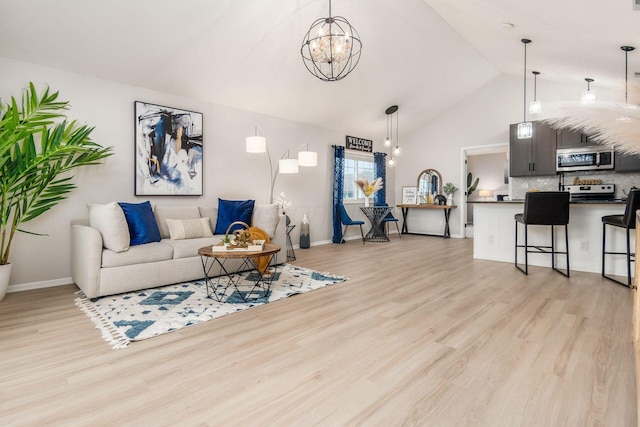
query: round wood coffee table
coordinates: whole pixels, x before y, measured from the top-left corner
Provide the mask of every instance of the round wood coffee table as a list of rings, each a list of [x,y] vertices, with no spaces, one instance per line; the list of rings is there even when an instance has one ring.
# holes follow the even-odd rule
[[[279,245],[265,244],[262,251],[251,251],[234,249],[228,250],[214,251],[210,245],[199,249],[198,253],[201,257],[207,290],[207,298],[214,298],[220,302],[224,302],[228,288],[233,287],[244,303],[266,296],[270,289],[275,273],[276,266],[274,262],[275,256],[281,249]],[[241,291],[238,286],[243,277],[240,272],[253,271],[245,277],[253,284],[249,291]],[[265,271],[260,271],[258,267],[258,260],[264,257],[267,261]],[[240,260],[240,264],[235,268],[226,266],[228,260]],[[263,290],[259,295],[251,296],[258,289]]]

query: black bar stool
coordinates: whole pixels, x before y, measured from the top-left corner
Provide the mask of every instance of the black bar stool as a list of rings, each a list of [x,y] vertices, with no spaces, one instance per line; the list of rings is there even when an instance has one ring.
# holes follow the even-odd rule
[[[633,289],[636,287],[632,284],[631,269],[631,262],[635,262],[635,253],[631,253],[630,242],[630,230],[636,230],[636,212],[640,207],[640,190],[630,190],[624,214],[620,215],[610,215],[602,217],[603,228],[602,235],[602,276],[610,280]],[[606,255],[626,255],[627,263],[627,283],[623,282],[605,274],[605,261]],[[626,252],[618,252],[606,251],[606,225],[623,228],[626,230]]]
[[[555,191],[545,191],[541,192],[528,192],[525,196],[524,212],[515,216],[515,266],[525,274],[528,274],[528,253],[546,253],[551,254],[552,260],[552,269],[568,277],[570,276],[569,267],[569,256],[568,233],[567,225],[569,221],[569,204],[570,194],[567,192]],[[528,240],[528,225],[551,225],[551,245],[529,245]],[[555,245],[554,226],[565,226],[565,251],[557,251]],[[555,263],[555,254],[564,254],[566,258],[566,273],[556,268]],[[524,224],[525,228],[525,241],[523,245],[518,244],[518,223]],[[525,267],[523,270],[518,264],[518,248],[525,248]]]

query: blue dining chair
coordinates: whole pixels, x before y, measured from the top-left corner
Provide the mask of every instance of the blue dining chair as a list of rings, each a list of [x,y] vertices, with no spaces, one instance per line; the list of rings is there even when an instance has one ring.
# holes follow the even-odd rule
[[[340,204],[340,214],[341,222],[344,226],[342,234],[344,236],[349,225],[359,225],[361,233],[362,239],[362,243],[365,243],[364,235],[362,226],[366,223],[361,220],[352,220],[349,216],[343,204]],[[344,237],[341,242],[343,243],[345,242]]]
[[[396,226],[398,234],[398,235],[401,239],[401,235],[398,223],[400,221],[390,212],[384,217],[383,221],[385,224],[387,235],[389,234],[388,231],[388,225],[390,222],[394,222]],[[380,206],[387,207],[388,207],[388,203],[380,203]]]

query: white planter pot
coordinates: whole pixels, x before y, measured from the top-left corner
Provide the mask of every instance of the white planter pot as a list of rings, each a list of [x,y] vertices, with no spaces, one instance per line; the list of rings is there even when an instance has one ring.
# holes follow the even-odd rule
[[[10,263],[8,264],[0,265],[0,303],[4,299],[9,285],[9,281],[11,272],[11,268],[12,264]]]

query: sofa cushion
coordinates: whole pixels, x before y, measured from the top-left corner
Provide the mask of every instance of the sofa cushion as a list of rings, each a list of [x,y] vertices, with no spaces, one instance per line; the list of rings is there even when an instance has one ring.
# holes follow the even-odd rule
[[[212,237],[213,235],[211,230],[209,218],[205,217],[206,218],[188,219],[167,219],[166,221],[169,228],[170,236],[171,240],[177,240],[197,238],[208,237]]]
[[[212,232],[215,230],[218,213],[218,209],[214,207],[207,207],[199,206],[198,208],[200,215],[200,217],[209,217]]]
[[[150,243],[132,246],[127,251],[118,253],[104,248],[102,255],[102,267],[114,267],[148,263],[166,260],[171,260],[173,257],[173,250],[171,246],[158,242]]]
[[[89,211],[89,225],[97,230],[101,233],[104,247],[115,252],[122,252],[128,250],[130,245],[130,237],[127,222],[122,208],[115,201],[107,204],[94,204],[88,205]]]
[[[171,247],[173,250],[173,258],[176,259],[194,257],[198,257],[198,249],[218,243],[221,241],[221,236],[213,236],[215,237],[203,238],[199,238],[179,240],[164,239],[160,242]]]
[[[132,203],[118,202],[124,212],[129,230],[131,246],[154,242],[159,242],[161,239],[160,232],[150,202],[137,203],[139,204]]]
[[[257,227],[263,230],[268,234],[270,238],[274,237],[276,228],[279,221],[279,207],[275,203],[270,205],[255,205],[253,212],[252,222],[251,226]]]
[[[195,219],[206,216],[200,214],[198,207],[190,206],[173,206],[155,205],[154,211],[160,233],[162,239],[169,238],[170,234],[169,228],[166,221],[168,219]]]
[[[231,224],[236,221],[241,221],[245,223],[249,226],[251,223],[251,219],[255,202],[255,200],[225,200],[218,198],[218,215],[214,234],[225,234]],[[231,228],[230,232],[244,227],[240,225],[236,225]]]

